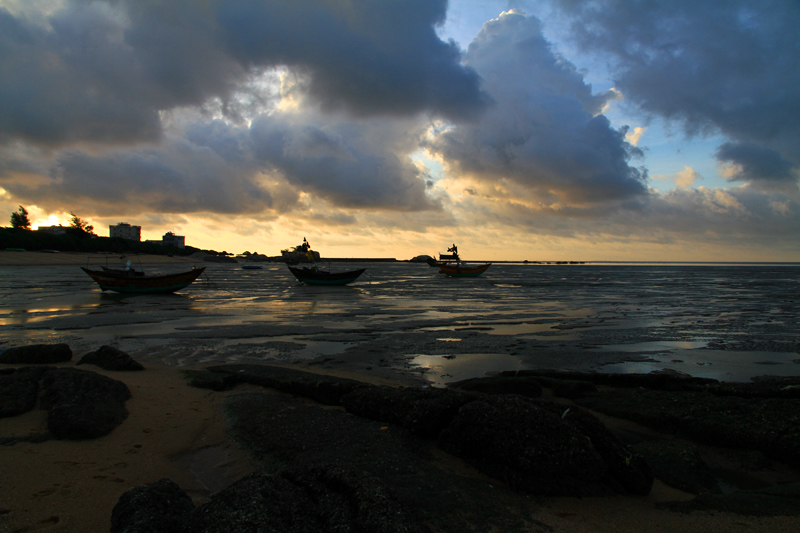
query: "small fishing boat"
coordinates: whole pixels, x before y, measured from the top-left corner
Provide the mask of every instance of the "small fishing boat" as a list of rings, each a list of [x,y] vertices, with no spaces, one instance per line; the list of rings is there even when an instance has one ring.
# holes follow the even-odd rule
[[[81,267],[100,287],[104,291],[112,291],[127,294],[170,293],[184,288],[192,283],[204,272],[205,268],[193,268],[189,271],[171,274],[159,275],[146,275],[142,272],[132,269],[128,270],[105,268],[97,270]]]
[[[242,269],[251,270],[256,270],[263,269],[263,265],[258,265],[246,264],[241,266]]]
[[[320,268],[315,261],[320,257],[319,253],[311,250],[310,244],[304,237],[302,245],[296,247],[298,254],[302,252],[302,257],[306,262],[310,262],[314,266],[308,267],[297,267],[297,262],[290,260],[298,257],[288,258],[284,253],[284,259],[287,260],[287,266],[294,276],[301,282],[311,285],[345,285],[354,281],[365,272],[366,269],[359,269],[350,271],[334,272]]]
[[[344,285],[354,281],[365,272],[366,268],[350,271],[336,272],[332,272],[314,267],[297,267],[287,266],[293,275],[301,282],[312,285]]]
[[[475,265],[471,265],[461,260],[458,254],[457,246],[455,244],[447,250],[448,254],[440,254],[439,260],[436,264],[442,273],[452,277],[472,277],[480,275],[488,269],[492,263],[486,263]]]

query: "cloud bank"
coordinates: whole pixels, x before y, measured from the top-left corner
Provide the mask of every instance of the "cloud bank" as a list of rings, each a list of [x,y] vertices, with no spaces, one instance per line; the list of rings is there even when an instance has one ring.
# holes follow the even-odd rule
[[[0,207],[34,204],[49,212],[78,212],[83,217],[137,217],[167,221],[192,216],[241,220],[241,225],[275,228],[284,219],[337,233],[349,228],[390,238],[398,232],[462,233],[479,245],[512,237],[532,244],[563,239],[595,243],[684,243],[688,250],[708,242],[735,247],[766,243],[782,257],[799,249],[800,97],[798,25],[800,6],[788,0],[755,4],[741,0],[712,6],[696,2],[635,3],[613,0],[552,2],[574,43],[607,67],[614,77],[614,90],[595,91],[582,71],[545,36],[546,24],[532,13],[510,10],[487,21],[468,46],[441,39],[437,32],[448,16],[447,0],[135,0],[24,2],[0,0]],[[722,140],[713,155],[729,185],[724,190],[701,187],[693,170],[669,177],[681,187],[665,194],[651,188],[647,166],[648,135],[641,124],[613,124],[604,113],[609,106],[621,106],[632,116],[678,124],[690,139],[713,134]]]

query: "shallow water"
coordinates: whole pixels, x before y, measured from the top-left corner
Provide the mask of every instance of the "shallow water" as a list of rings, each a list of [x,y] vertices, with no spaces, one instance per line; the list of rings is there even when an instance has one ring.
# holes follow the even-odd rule
[[[343,287],[313,287],[299,284],[282,264],[266,264],[264,270],[244,270],[238,265],[210,264],[197,282],[175,295],[126,296],[104,293],[76,266],[12,267],[0,268],[0,347],[42,342],[69,342],[77,357],[104,344],[115,345],[138,359],[180,366],[214,362],[293,362],[417,376],[434,385],[502,370],[557,368],[611,372],[645,372],[668,369],[693,375],[739,381],[760,375],[800,375],[800,265],[717,265],[621,264],[551,265],[495,264],[481,277],[452,279],[421,263],[368,263],[367,271],[356,283]],[[335,263],[334,270],[357,266]]]

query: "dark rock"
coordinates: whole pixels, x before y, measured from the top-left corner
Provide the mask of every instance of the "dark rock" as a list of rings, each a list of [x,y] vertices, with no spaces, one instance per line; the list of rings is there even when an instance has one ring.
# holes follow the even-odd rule
[[[205,370],[182,370],[181,373],[187,380],[189,385],[193,387],[208,389],[216,391],[223,391],[231,389],[239,381],[226,374],[210,372]]]
[[[127,417],[128,413],[124,405],[130,397],[130,392],[125,384],[97,373],[70,368],[56,368],[44,373],[42,383],[43,392],[40,405],[48,411],[48,428],[55,437],[80,440],[99,437],[109,433]]]
[[[77,365],[86,364],[91,364],[107,370],[116,371],[135,371],[144,370],[144,368],[139,362],[134,360],[126,353],[112,346],[104,345],[97,350],[86,354],[76,363]]]
[[[796,467],[800,466],[800,409],[800,400],[792,398],[775,398],[720,396],[709,392],[689,391],[666,391],[639,389],[614,389],[602,391],[595,395],[575,400],[582,406],[613,416],[634,421],[660,432],[684,437],[704,444],[761,451],[769,458],[775,459]]]
[[[451,425],[441,433],[437,443],[440,448],[463,459],[489,476],[505,481],[512,487],[535,494],[553,496],[579,496],[605,494],[611,491],[602,481],[608,473],[608,466],[595,449],[587,436],[535,401],[514,395],[488,396],[464,405]]]
[[[714,494],[701,494],[689,501],[672,502],[662,505],[670,510],[675,511],[689,513],[699,510],[706,511],[720,511],[751,516],[800,516],[800,482],[755,490],[739,491],[724,495]]]
[[[382,481],[403,504],[404,509],[416,517],[415,522],[428,524],[435,531],[457,531],[461,533],[480,533],[488,531],[524,531],[532,533],[547,532],[531,519],[536,513],[536,502],[525,495],[511,490],[501,483],[494,483],[483,476],[464,474],[452,468],[430,441],[415,436],[399,426],[377,422],[337,409],[326,408],[283,394],[244,392],[225,399],[225,415],[229,425],[229,432],[268,474],[314,465],[337,465],[360,470]]]
[[[667,484],[680,490],[694,494],[707,493],[721,493],[719,485],[711,470],[702,458],[697,448],[693,445],[672,441],[654,440],[640,443],[630,446],[634,451],[646,459],[653,470],[655,477]]]
[[[36,344],[9,348],[0,353],[0,363],[11,364],[52,364],[71,361],[72,356],[72,352],[68,344]]]
[[[561,413],[561,420],[573,426],[589,438],[594,448],[608,466],[608,475],[605,481],[619,492],[625,492],[630,494],[644,496],[650,493],[654,479],[653,471],[647,461],[640,455],[634,452],[607,429],[605,425],[592,414],[584,410],[574,407],[564,411],[560,404],[551,404],[551,410]]]
[[[428,388],[424,389],[374,387],[362,387],[341,397],[341,402],[348,412],[374,420],[399,425],[418,435],[429,438],[435,438],[453,419],[463,405],[475,399],[475,396],[445,389]]]
[[[112,511],[110,533],[173,533],[182,531],[185,524],[195,507],[190,498],[177,484],[166,478],[153,483],[132,488],[122,495]]]
[[[209,367],[207,371],[224,375],[224,382],[231,387],[240,383],[247,383],[270,388],[293,394],[299,394],[328,405],[340,405],[340,397],[358,388],[365,386],[363,382],[286,368],[264,365],[235,364]]]
[[[587,381],[567,380],[561,380],[553,386],[553,392],[556,397],[571,399],[576,399],[599,392],[593,383]]]
[[[0,374],[0,418],[16,416],[31,410],[35,408],[39,387],[38,383],[44,369],[40,368],[23,368]]]
[[[314,533],[322,531],[344,531],[422,533],[430,530],[423,525],[415,524],[401,505],[380,480],[361,471],[344,467],[320,466],[315,468],[286,471],[275,475],[251,474],[215,495],[191,516],[188,531],[279,531],[285,533]]]
[[[540,383],[537,379],[530,377],[520,377],[513,375],[506,376],[479,378],[475,378],[449,384],[448,387],[466,391],[477,392],[488,394],[517,394],[523,396],[535,398],[541,397],[542,393],[542,387]]]
[[[510,376],[539,378],[544,377],[561,380],[588,381],[598,385],[603,385],[615,387],[630,388],[644,387],[649,389],[674,391],[679,390],[704,390],[708,387],[720,383],[716,380],[707,378],[698,378],[674,372],[655,372],[647,374],[622,374],[547,370],[522,370],[501,372],[498,376]]]

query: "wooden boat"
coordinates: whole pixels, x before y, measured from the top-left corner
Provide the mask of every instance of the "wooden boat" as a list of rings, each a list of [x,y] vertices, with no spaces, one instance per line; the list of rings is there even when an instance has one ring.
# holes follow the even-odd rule
[[[439,260],[436,264],[442,273],[452,277],[472,277],[480,275],[488,269],[492,263],[487,263],[475,265],[471,265],[461,260],[458,254],[457,246],[454,244],[447,250],[449,254],[439,254]]]
[[[492,264],[488,263],[475,266],[472,266],[462,262],[461,263],[451,264],[438,264],[440,271],[447,275],[454,277],[464,277],[477,276],[487,270]]]
[[[172,274],[149,276],[140,271],[105,268],[97,270],[81,267],[100,287],[104,291],[112,291],[127,294],[170,293],[184,288],[196,280],[204,272],[205,267],[193,269],[189,271]]]
[[[287,265],[292,274],[301,282],[311,285],[344,285],[354,281],[365,272],[365,268],[351,271],[337,272],[336,273],[314,267],[313,268],[305,267],[295,267]]]

